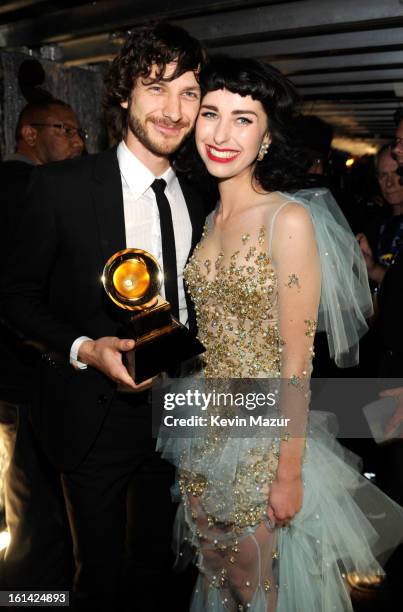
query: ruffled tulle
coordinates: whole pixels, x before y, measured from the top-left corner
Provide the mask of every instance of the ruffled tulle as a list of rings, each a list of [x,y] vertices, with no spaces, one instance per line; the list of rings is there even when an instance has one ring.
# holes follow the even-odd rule
[[[366,265],[358,244],[343,213],[329,190],[324,188],[318,189],[304,189],[292,194],[283,193],[287,200],[299,203],[309,210],[313,222],[321,266],[321,296],[318,315],[318,331],[326,331],[329,348],[329,354],[339,367],[349,367],[359,364],[359,340],[368,330],[366,319],[370,317],[373,311],[371,294],[369,289]]]
[[[191,612],[204,612],[208,610],[219,612],[242,609],[254,612],[317,612],[352,611],[350,599],[342,575],[354,571],[364,574],[383,574],[381,563],[403,538],[403,509],[360,474],[357,468],[359,461],[357,457],[345,449],[325,430],[320,413],[312,413],[303,464],[304,499],[302,508],[287,528],[272,529],[279,560],[260,561],[266,554],[267,540],[253,537],[263,524],[244,528],[237,536],[239,550],[254,538],[257,549],[256,575],[250,575],[250,582],[255,587],[241,605],[223,579],[218,589],[216,572],[206,561],[206,550],[200,553],[200,529],[194,520],[190,506],[183,500],[178,512],[175,525],[175,543],[179,567],[193,559],[195,549],[199,549],[197,563],[201,571],[192,601]],[[231,515],[233,497],[228,493],[235,480],[229,470],[251,446],[251,439],[229,439],[221,454],[216,454],[216,467],[214,476],[206,461],[202,470],[209,480],[211,493],[215,495],[225,476],[228,483],[225,495],[219,498],[228,500],[222,511]],[[179,451],[174,462],[183,467],[185,440],[170,440],[169,444],[159,441],[163,455],[173,462],[175,441]],[[216,547],[230,542],[230,533],[224,529],[220,532],[212,528],[210,539]],[[276,603],[270,608],[268,595],[272,588],[277,588]],[[205,500],[200,496],[200,507],[205,507]],[[231,452],[236,454],[236,461],[230,459]],[[202,536],[209,541],[208,529]],[[208,587],[202,576],[208,576]]]

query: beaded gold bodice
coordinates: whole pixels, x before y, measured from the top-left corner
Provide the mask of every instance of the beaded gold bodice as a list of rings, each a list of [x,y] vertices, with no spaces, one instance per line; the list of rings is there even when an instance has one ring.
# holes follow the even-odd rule
[[[268,195],[265,201],[247,208],[221,227],[217,227],[215,210],[207,219],[202,237],[184,271],[184,278],[196,309],[199,337],[206,349],[203,356],[205,377],[210,378],[270,378],[282,376],[297,384],[300,377],[306,377],[310,375],[320,286],[320,272],[315,239],[309,215],[300,205],[292,202],[283,194],[277,192]],[[279,256],[278,262],[271,257],[274,240]]]
[[[214,378],[263,377],[277,376],[280,369],[281,340],[278,329],[278,313],[277,276],[268,253],[268,231],[264,225],[240,233],[233,250],[229,255],[224,253],[225,244],[218,245],[213,233],[214,213],[208,219],[203,232],[202,240],[196,248],[184,272],[185,280],[195,306],[198,324],[199,338],[206,348],[206,352],[203,356],[205,376]],[[230,235],[228,239],[232,241],[234,236]]]

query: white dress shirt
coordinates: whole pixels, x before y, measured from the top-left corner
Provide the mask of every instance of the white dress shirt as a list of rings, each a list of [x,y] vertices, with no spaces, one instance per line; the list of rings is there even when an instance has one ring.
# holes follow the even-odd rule
[[[165,180],[167,185],[165,193],[170,204],[175,238],[178,279],[179,313],[181,322],[187,326],[188,315],[183,280],[183,272],[191,247],[192,228],[186,203],[178,180],[174,171],[170,166],[160,177],[156,177],[129,149],[123,140],[117,148],[117,155],[122,183],[125,229],[126,237],[126,248],[139,248],[150,252],[158,261],[163,271],[162,245],[159,214],[155,193],[150,187],[156,178],[161,178]],[[87,366],[77,360],[78,351],[83,341],[90,338],[83,336],[76,339],[71,347],[70,360],[72,364],[82,368]],[[165,289],[162,285],[161,294],[165,298]]]

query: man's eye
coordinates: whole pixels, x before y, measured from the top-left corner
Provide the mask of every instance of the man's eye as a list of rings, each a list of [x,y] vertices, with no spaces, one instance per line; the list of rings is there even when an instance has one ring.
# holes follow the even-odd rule
[[[157,93],[161,91],[163,89],[160,86],[154,85],[149,88],[149,90],[150,90]]]
[[[188,92],[184,92],[185,97],[192,99],[198,99],[199,97],[198,93],[193,91],[186,91]]]

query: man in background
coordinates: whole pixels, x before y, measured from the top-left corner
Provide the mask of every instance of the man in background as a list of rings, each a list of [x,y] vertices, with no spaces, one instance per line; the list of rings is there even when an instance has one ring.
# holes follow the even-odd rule
[[[369,226],[365,233],[361,232],[357,236],[359,243],[367,265],[369,279],[377,285],[381,283],[388,267],[392,264],[403,244],[403,187],[400,183],[400,178],[397,171],[399,167],[390,145],[385,145],[378,153],[376,161],[376,169],[379,186],[382,196],[390,210],[389,216],[375,227]]]
[[[63,101],[55,99],[43,102],[29,103],[23,108],[19,116],[16,128],[16,146],[15,153],[6,157],[0,165],[0,182],[1,188],[0,203],[1,225],[1,239],[0,243],[1,255],[6,254],[14,237],[23,206],[26,191],[32,171],[35,166],[76,157],[82,154],[84,147],[84,141],[85,135],[75,114],[71,107]]]
[[[4,319],[0,311],[0,355],[2,366],[0,372],[0,426],[10,463],[5,479],[5,499],[6,523],[12,538],[3,563],[5,584],[3,588],[19,590],[68,588],[71,581],[72,553],[59,476],[52,468],[39,448],[31,431],[28,415],[35,360],[39,357],[37,349]],[[16,130],[16,151],[0,164],[0,229],[0,274],[5,257],[14,245],[17,229],[24,209],[26,194],[33,170],[36,166],[79,156],[83,152],[85,135],[74,112],[68,104],[55,98],[40,102],[28,103],[19,114]],[[27,257],[33,257],[35,253],[27,253]]]

